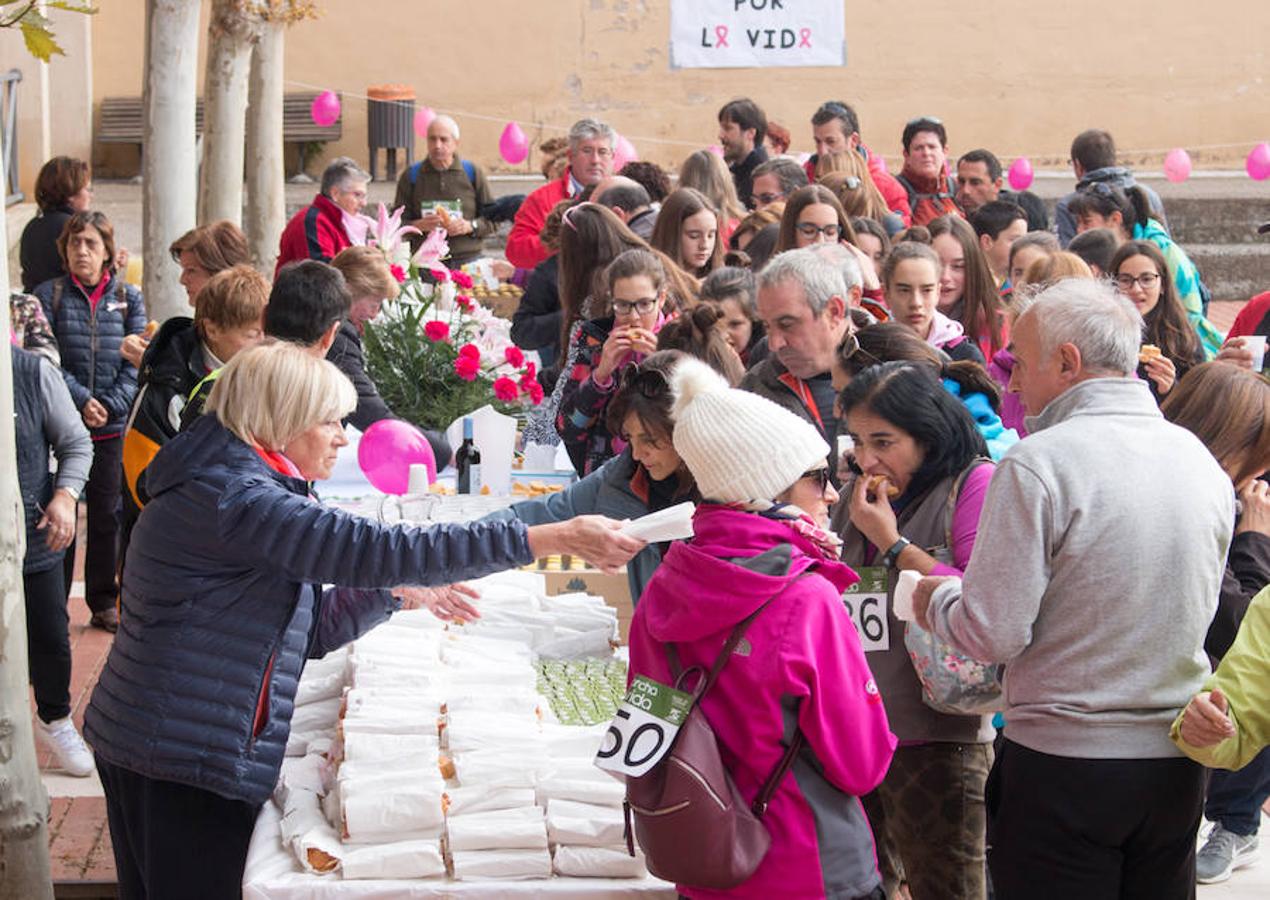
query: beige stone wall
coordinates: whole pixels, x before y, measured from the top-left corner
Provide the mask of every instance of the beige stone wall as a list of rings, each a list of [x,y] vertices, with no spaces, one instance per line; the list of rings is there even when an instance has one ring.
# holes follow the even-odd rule
[[[952,152],[988,145],[1005,158],[1022,152],[1063,167],[1072,135],[1088,126],[1108,127],[1125,150],[1189,146],[1198,166],[1239,163],[1254,141],[1270,139],[1270,61],[1267,57],[1270,5],[1261,0],[1219,0],[1199,8],[1191,0],[1121,3],[1087,0],[1052,3],[973,0],[951,3],[851,0],[846,4],[848,64],[842,69],[670,70],[668,62],[669,3],[658,0],[321,0],[322,19],[295,26],[288,35],[287,79],[360,94],[377,82],[414,84],[421,103],[455,114],[464,131],[463,153],[490,167],[506,168],[497,157],[497,136],[508,118],[519,120],[533,139],[532,122],[566,125],[584,114],[603,117],[632,139],[643,156],[673,166],[690,150],[715,142],[717,108],[730,97],[749,94],[795,133],[795,150],[810,150],[809,113],[825,98],[849,99],[860,112],[866,142],[885,155],[896,156],[903,122],[920,113],[940,116],[948,126]],[[93,21],[93,96],[138,95],[141,89],[143,0],[109,0]],[[345,101],[344,140],[326,151],[366,159],[365,102],[350,96]],[[135,156],[100,153],[97,160],[135,166]],[[1158,166],[1163,152],[1131,161]],[[1204,151],[1193,148],[1229,142],[1239,147]],[[462,112],[491,116],[496,121],[481,121]]]
[[[55,10],[50,15],[57,40],[66,53],[56,57],[47,65],[39,62],[27,52],[18,29],[0,29],[0,67],[5,71],[15,67],[23,73],[23,79],[18,89],[18,151],[21,188],[29,200],[33,200],[34,182],[42,163],[51,156],[64,155],[87,158],[91,149],[91,124],[93,89],[92,67],[84,63],[92,57],[92,24],[87,16]]]

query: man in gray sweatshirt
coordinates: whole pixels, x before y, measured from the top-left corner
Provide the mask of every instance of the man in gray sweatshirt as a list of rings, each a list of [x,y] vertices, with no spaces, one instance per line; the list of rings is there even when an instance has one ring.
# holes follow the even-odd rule
[[[1157,900],[1193,897],[1195,840],[1203,796],[1203,770],[1179,755],[1168,739],[1169,723],[1210,671],[1202,642],[1214,614],[1234,518],[1234,488],[1212,456],[1192,434],[1163,420],[1144,382],[1134,377],[1143,320],[1130,302],[1099,281],[1069,279],[1043,291],[1017,320],[1012,338],[1016,361],[1011,388],[1022,395],[1031,434],[1000,461],[986,498],[972,558],[962,579],[925,579],[914,598],[918,621],[973,658],[1005,664],[1005,741],[987,784],[989,866],[998,898],[1130,897]]]

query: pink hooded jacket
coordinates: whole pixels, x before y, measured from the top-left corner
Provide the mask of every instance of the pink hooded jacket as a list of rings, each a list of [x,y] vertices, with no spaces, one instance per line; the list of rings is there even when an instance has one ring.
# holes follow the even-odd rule
[[[804,571],[813,573],[795,582],[756,618],[701,706],[718,739],[722,758],[743,796],[752,799],[778,763],[796,727],[804,733],[805,748],[779,786],[763,820],[772,837],[771,849],[751,879],[728,893],[679,885],[680,893],[690,897],[856,897],[866,895],[880,883],[870,826],[858,798],[878,785],[886,773],[896,742],[841,594],[859,578],[848,566],[825,558],[815,545],[785,522],[719,505],[700,504],[694,517],[695,538],[672,547],[650,581],[635,612],[630,634],[631,673],[673,684],[663,644],[675,642],[684,666],[712,664],[732,628]]]

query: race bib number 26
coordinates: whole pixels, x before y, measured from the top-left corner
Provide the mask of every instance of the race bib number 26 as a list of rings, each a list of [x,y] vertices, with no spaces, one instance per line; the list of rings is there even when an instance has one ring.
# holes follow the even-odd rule
[[[610,726],[595,760],[595,766],[623,776],[641,776],[655,766],[669,751],[679,730],[691,709],[691,695],[642,676],[635,677]]]
[[[844,605],[856,628],[864,652],[887,651],[890,647],[889,623],[887,615],[888,593],[888,574],[885,567],[863,567],[856,570],[861,579],[843,594]]]

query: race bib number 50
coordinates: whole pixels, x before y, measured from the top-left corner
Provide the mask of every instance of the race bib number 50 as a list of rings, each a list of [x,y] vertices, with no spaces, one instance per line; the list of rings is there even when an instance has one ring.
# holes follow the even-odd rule
[[[864,652],[887,651],[890,646],[889,623],[887,614],[888,594],[888,573],[886,567],[864,567],[856,570],[861,579],[843,594],[844,605],[856,628]]]
[[[609,728],[595,759],[595,766],[624,776],[641,776],[655,766],[670,749],[679,730],[691,709],[691,695],[642,676],[635,677]]]

